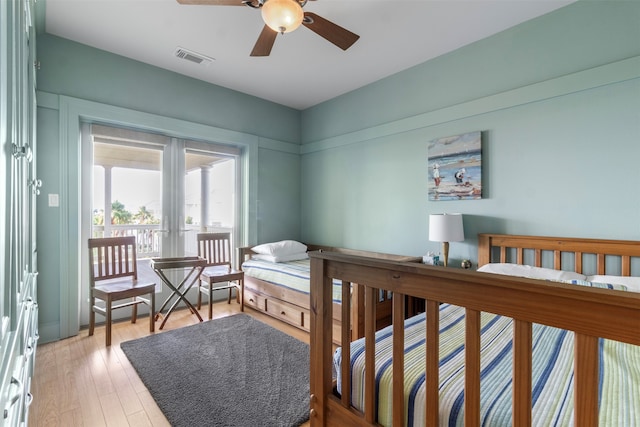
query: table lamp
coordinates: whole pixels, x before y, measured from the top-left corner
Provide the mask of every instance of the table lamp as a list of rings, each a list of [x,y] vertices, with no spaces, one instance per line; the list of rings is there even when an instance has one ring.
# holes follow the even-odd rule
[[[429,240],[431,241],[442,242],[442,252],[445,268],[448,263],[449,242],[464,241],[464,235],[462,214],[456,213],[452,214],[429,214]]]

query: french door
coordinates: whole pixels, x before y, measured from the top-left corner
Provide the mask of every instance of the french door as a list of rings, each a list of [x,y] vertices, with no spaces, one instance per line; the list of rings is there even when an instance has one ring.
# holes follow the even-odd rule
[[[196,232],[230,232],[232,236],[236,235],[237,214],[239,210],[237,192],[239,185],[239,175],[237,169],[239,150],[232,148],[219,146],[212,149],[211,145],[190,141],[182,141],[184,145],[180,157],[184,157],[184,173],[179,174],[184,177],[183,190],[184,199],[180,204],[183,208],[183,216],[178,218],[180,226],[183,227],[178,235],[183,241],[178,243],[183,249],[183,255],[192,256],[197,254],[196,237]]]
[[[83,230],[87,230],[87,237],[102,237],[132,235],[136,236],[139,274],[155,276],[148,265],[152,257],[170,257],[191,256],[197,254],[196,233],[206,231],[228,231],[237,236],[240,174],[238,170],[240,150],[234,147],[176,138],[135,130],[93,124],[83,126]],[[81,286],[80,325],[87,325],[90,308],[88,302],[88,287],[83,279]],[[88,277],[87,262],[82,263],[84,278]],[[86,258],[86,239],[83,238],[83,258]],[[127,310],[121,310],[123,316],[128,315]],[[165,295],[157,295],[161,302]]]

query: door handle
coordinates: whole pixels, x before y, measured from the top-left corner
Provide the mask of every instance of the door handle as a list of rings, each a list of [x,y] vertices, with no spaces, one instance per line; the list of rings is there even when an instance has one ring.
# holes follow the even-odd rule
[[[164,228],[156,231],[160,232],[158,233],[170,233],[171,231],[170,229]],[[167,225],[168,223],[168,218],[166,215],[164,218],[163,225]]]

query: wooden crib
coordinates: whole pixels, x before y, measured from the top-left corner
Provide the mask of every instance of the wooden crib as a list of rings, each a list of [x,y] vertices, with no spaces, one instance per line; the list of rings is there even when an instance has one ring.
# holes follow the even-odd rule
[[[420,265],[323,252],[311,254],[311,335],[310,420],[312,426],[376,425],[374,371],[375,299],[379,289],[393,291],[393,426],[405,426],[403,350],[406,295],[426,300],[426,398],[424,402],[428,426],[437,426],[439,421],[438,332],[440,302],[465,307],[465,340],[464,421],[466,426],[480,425],[480,312],[489,312],[513,318],[513,365],[512,424],[518,426],[531,425],[532,396],[532,323],[539,323],[575,332],[574,387],[574,423],[580,426],[596,426],[598,422],[598,337],[640,346],[640,293],[612,291],[547,281],[484,273],[467,270]],[[582,272],[587,267],[591,268],[589,274],[640,275],[640,242],[586,239],[480,234],[479,239],[479,263],[506,262]],[[344,302],[349,298],[349,285],[354,282],[364,287],[365,373],[364,411],[360,411],[351,406],[350,387],[344,387],[342,395],[337,394],[332,376],[332,309],[330,284],[333,278],[343,281],[343,320],[351,315]],[[349,346],[343,346],[340,369],[343,380],[350,381]],[[349,330],[343,327],[341,343],[349,342]]]

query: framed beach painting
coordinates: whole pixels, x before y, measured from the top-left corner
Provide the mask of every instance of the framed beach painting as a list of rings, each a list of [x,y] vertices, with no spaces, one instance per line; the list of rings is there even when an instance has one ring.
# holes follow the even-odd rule
[[[428,149],[428,161],[429,179],[428,188],[429,200],[439,201],[448,200],[469,200],[482,198],[482,164],[481,131],[473,132],[435,139],[429,142]]]

